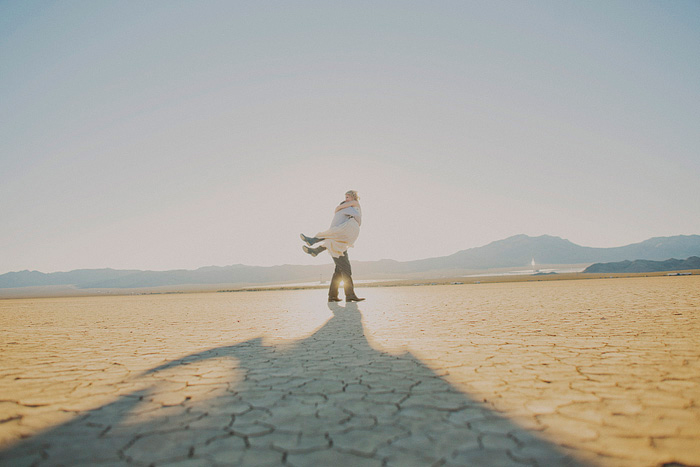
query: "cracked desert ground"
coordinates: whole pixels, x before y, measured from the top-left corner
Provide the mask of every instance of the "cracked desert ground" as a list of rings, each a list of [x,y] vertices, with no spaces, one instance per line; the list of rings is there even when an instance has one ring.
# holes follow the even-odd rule
[[[368,300],[357,304],[327,304],[325,289],[0,300],[0,465],[388,465],[581,465],[624,466],[700,465],[700,276],[686,276],[373,288],[357,289]]]

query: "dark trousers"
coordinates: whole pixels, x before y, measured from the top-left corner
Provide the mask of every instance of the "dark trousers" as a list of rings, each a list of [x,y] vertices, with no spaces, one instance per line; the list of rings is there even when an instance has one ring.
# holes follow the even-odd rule
[[[348,256],[346,251],[343,255],[337,258],[333,257],[335,264],[335,270],[331,280],[328,297],[331,298],[337,298],[338,296],[339,285],[342,279],[344,286],[345,298],[355,298],[354,286],[351,275],[352,275],[351,267]]]

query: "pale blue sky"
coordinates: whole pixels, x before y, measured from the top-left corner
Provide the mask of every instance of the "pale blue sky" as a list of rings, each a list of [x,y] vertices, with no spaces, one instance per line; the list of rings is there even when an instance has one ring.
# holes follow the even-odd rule
[[[365,221],[352,260],[408,260],[448,254],[516,234],[561,236],[584,246],[619,246],[657,236],[700,233],[700,1],[500,2],[340,2],[8,1],[0,3],[0,273],[25,269],[52,271],[97,267],[167,269],[236,264],[267,265],[330,262],[328,257],[312,259],[302,253],[298,232],[312,234],[328,227],[334,207],[349,188],[360,191]]]

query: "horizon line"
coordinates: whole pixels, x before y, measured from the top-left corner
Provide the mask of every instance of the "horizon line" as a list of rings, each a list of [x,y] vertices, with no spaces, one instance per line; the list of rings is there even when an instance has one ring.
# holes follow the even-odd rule
[[[49,272],[44,272],[37,269],[28,269],[14,270],[0,273],[0,276],[7,274],[24,272],[45,274],[68,273],[78,271],[112,270],[119,271],[151,272],[194,271],[207,268],[226,268],[236,266],[263,268],[270,268],[286,266],[309,267],[313,267],[317,265],[312,265],[285,263],[266,266],[237,263],[220,266],[212,264],[193,268],[149,269],[116,268],[112,267],[96,267],[78,268],[67,270],[60,270]],[[545,234],[534,236],[526,234],[515,234],[504,238],[492,241],[480,246],[466,248],[447,255],[415,259],[402,261],[389,258],[383,258],[375,260],[356,260],[355,263],[366,263],[386,261],[391,261],[399,263],[403,263],[448,257],[461,252],[477,248],[482,248],[497,242],[503,241],[518,237],[525,237],[535,239],[545,237],[553,238],[563,240],[580,247],[587,248],[596,248],[603,249],[620,248],[640,244],[652,240],[657,239],[677,237],[687,237],[700,236],[700,234],[679,234],[675,235],[651,237],[645,240],[624,245],[609,247],[593,247],[576,244],[565,238],[555,235]],[[319,263],[319,265],[332,264],[330,263]]]

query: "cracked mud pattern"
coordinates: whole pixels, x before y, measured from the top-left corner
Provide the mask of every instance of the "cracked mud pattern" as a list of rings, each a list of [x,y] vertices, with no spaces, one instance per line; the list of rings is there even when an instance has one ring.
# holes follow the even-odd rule
[[[218,465],[363,466],[498,465],[515,466],[598,465],[609,466],[700,465],[700,277],[673,277],[359,289],[369,300],[357,304],[326,304],[324,290],[11,300],[0,300],[0,465]]]

